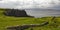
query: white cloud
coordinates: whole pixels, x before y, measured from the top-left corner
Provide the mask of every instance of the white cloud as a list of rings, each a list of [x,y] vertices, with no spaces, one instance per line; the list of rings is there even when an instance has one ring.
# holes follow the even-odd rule
[[[0,7],[11,8],[56,8],[54,7],[60,8],[59,5],[60,7],[60,1],[58,0],[3,0],[1,1],[0,2]]]

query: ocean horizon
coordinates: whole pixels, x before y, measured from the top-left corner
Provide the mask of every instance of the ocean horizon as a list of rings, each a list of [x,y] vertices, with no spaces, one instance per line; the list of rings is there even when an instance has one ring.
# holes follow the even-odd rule
[[[35,17],[39,17],[50,16],[60,16],[60,10],[56,9],[26,9],[27,14]]]

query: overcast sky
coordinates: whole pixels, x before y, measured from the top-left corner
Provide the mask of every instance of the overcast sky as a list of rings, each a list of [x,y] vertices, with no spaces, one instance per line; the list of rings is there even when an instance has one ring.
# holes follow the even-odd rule
[[[3,8],[25,8],[23,9],[28,8],[26,9],[31,8],[47,8],[56,9],[60,9],[60,0],[0,0],[0,7]]]

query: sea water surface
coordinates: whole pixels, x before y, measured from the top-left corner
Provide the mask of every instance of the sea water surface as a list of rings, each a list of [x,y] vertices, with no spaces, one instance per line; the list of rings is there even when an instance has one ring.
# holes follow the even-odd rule
[[[30,15],[36,17],[40,17],[51,16],[60,16],[60,10],[54,9],[27,9],[26,11],[28,15]]]

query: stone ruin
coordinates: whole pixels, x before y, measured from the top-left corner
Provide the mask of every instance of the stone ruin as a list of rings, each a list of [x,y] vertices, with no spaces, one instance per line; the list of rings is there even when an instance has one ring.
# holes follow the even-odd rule
[[[26,11],[23,9],[24,10],[14,9],[5,9],[4,13],[3,11],[4,15],[9,16],[21,17],[33,17],[28,15],[27,15]]]

